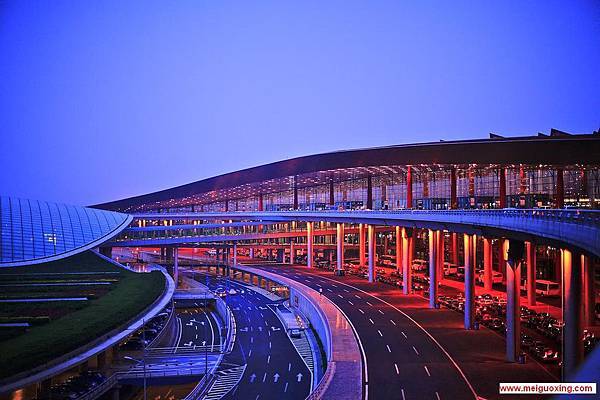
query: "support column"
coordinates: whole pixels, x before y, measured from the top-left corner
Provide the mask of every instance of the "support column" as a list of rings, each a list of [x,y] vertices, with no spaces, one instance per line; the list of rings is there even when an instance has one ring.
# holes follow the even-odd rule
[[[365,227],[363,223],[359,224],[359,266],[364,268],[366,263],[365,256]]]
[[[411,292],[412,284],[411,274],[412,260],[411,256],[412,238],[412,231],[407,228],[403,228],[402,233],[403,261],[402,265],[403,283],[403,294],[408,294]]]
[[[407,166],[406,183],[406,208],[411,209],[412,207],[412,200],[413,196],[412,189],[412,168],[411,166]]]
[[[486,292],[492,291],[493,286],[493,280],[492,257],[493,257],[492,250],[492,246],[491,239],[483,237],[483,253],[484,273],[483,278],[484,288]]]
[[[396,270],[398,273],[401,272],[402,266],[402,229],[400,226],[396,226],[396,231],[395,229],[396,238],[395,236],[396,243],[395,247],[396,251]]]
[[[556,173],[556,208],[563,208],[564,206],[564,182],[563,169],[561,168],[557,168]]]
[[[259,194],[258,205],[258,211],[264,211],[263,198],[263,194],[261,193]]]
[[[499,173],[499,207],[502,208],[506,208],[507,204],[506,197],[506,169],[504,168],[500,168]]]
[[[474,252],[474,235],[464,234],[464,257],[465,263],[464,290],[465,294],[464,317],[464,327],[468,330],[473,329],[474,325],[474,310],[475,296],[474,277],[475,273]]]
[[[562,250],[563,270],[564,298],[563,302],[564,306],[563,314],[565,323],[563,337],[564,337],[563,352],[563,380],[569,380],[573,375],[579,366],[583,358],[583,343],[582,339],[583,327],[581,315],[583,311],[582,302],[582,255],[566,250]]]
[[[439,261],[438,252],[438,238],[439,234],[435,231],[430,229],[429,232],[429,275],[430,279],[429,292],[429,308],[435,308],[437,300],[438,266]]]
[[[375,249],[375,230],[373,225],[368,225],[368,282],[373,283],[375,279]]]
[[[436,233],[437,257],[437,281],[436,288],[440,281],[443,280],[444,259],[445,247],[444,240],[445,236],[443,230],[437,230]]]
[[[293,208],[294,210],[298,210],[299,207],[298,196],[297,177],[298,176],[294,176],[293,191]]]
[[[237,265],[237,242],[234,242],[233,247],[233,266],[236,267]]]
[[[458,207],[457,194],[457,184],[456,169],[455,167],[451,167],[450,174],[450,189],[451,193],[450,194],[450,209],[457,209]]]
[[[508,251],[506,255],[507,269],[507,297],[506,320],[506,359],[510,362],[516,362],[521,352],[520,345],[520,275],[521,266],[525,251],[523,242],[515,240],[509,240]]]
[[[583,292],[583,306],[584,310],[583,315],[583,320],[584,326],[595,326],[595,294],[593,269],[593,265],[590,261],[589,256],[582,256]]]
[[[536,286],[536,247],[535,243],[526,242],[526,253],[527,275],[527,297],[529,306],[536,306],[536,294],[535,290]]]
[[[291,239],[290,248],[290,255],[289,264],[292,265],[293,265],[295,257],[295,252],[294,243],[293,239]]]
[[[312,268],[313,266],[313,222],[307,222],[307,264],[308,268]]]
[[[333,179],[330,179],[329,186],[329,204],[330,206],[334,206],[335,204],[334,185]]]
[[[254,248],[250,248],[249,252],[249,256],[252,260],[254,257]]]
[[[451,243],[452,259],[452,263],[453,263],[455,267],[457,267],[459,262],[458,243],[458,234],[454,232],[451,235]]]
[[[337,270],[339,271],[343,270],[344,256],[344,228],[343,223],[338,223],[337,226],[337,232],[336,236],[337,246]]]
[[[367,175],[367,194],[366,207],[369,211],[373,209],[373,204],[372,185],[372,179],[371,175]]]
[[[175,284],[175,288],[179,287],[178,286],[178,247],[174,247],[173,250],[173,263],[174,261],[173,268],[173,279]]]

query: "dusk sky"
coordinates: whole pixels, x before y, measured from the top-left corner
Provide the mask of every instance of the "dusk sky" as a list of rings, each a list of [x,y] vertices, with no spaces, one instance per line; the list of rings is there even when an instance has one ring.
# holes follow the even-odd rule
[[[0,170],[1,194],[87,205],[163,189],[223,173],[301,155],[345,149],[407,143],[487,137],[489,131],[509,136],[534,134],[555,128],[575,133],[589,133],[600,128],[600,1],[509,1],[505,2],[405,1],[312,1],[310,2],[258,1],[93,2],[89,1],[0,1]]]

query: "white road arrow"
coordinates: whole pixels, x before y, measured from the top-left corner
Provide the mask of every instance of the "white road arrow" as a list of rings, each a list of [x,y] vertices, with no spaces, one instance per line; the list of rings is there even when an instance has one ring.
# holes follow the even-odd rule
[[[258,330],[262,332],[263,329],[261,325],[260,327],[259,325]]]
[[[296,376],[297,378],[297,382],[300,382],[302,379],[303,375],[300,373],[299,372]]]
[[[278,328],[273,326],[273,327],[270,328],[274,331],[280,331],[281,329],[282,328]]]
[[[206,345],[206,341],[204,339],[202,342],[203,347],[204,346]]]
[[[253,373],[250,377],[250,383],[254,383],[254,382],[256,378],[256,374]]]
[[[247,332],[248,330],[248,328],[247,327],[239,329],[240,332]]]
[[[274,383],[277,383],[280,376],[278,373],[275,373],[274,376]]]
[[[262,310],[267,310],[268,308],[269,307],[259,306],[259,309]]]

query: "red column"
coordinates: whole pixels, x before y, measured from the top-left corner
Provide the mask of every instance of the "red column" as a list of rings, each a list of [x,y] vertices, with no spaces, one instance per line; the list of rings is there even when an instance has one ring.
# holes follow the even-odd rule
[[[365,267],[366,262],[365,261],[366,257],[365,256],[365,228],[364,224],[359,224],[359,253],[360,267]]]
[[[506,208],[507,204],[506,199],[506,172],[505,168],[500,168],[499,173],[499,207],[502,208]]]
[[[493,282],[492,259],[492,246],[491,239],[483,238],[483,251],[484,273],[484,280],[483,278],[484,286],[485,291],[491,291],[493,287]]]
[[[402,264],[402,229],[400,226],[396,226],[395,232],[396,234],[396,247],[395,245],[396,253],[396,268],[397,272],[401,272]]]
[[[457,196],[457,185],[456,168],[452,166],[450,173],[450,209],[457,209],[458,207]]]
[[[528,306],[536,306],[536,295],[535,291],[536,283],[536,247],[535,243],[526,242],[526,252],[527,274],[527,290]]]
[[[563,300],[564,308],[563,312],[565,324],[563,330],[563,380],[568,381],[577,369],[583,359],[582,322],[582,316],[583,312],[582,303],[582,283],[581,278],[582,256],[565,249],[562,253],[563,277]]]
[[[452,263],[456,266],[454,267],[458,266],[459,261],[458,246],[458,234],[454,232],[451,235],[451,243],[452,259]]]
[[[412,201],[413,197],[412,190],[412,168],[411,166],[407,166],[406,185],[406,208],[411,209],[412,207]]]
[[[263,197],[262,192],[260,195],[259,193],[258,206],[258,211],[264,211],[263,204]]]
[[[561,168],[557,168],[556,173],[556,208],[563,208],[564,206],[564,184],[563,169]]]

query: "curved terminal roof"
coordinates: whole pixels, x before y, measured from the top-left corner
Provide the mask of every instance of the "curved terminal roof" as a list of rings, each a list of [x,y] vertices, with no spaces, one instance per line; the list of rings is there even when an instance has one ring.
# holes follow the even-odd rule
[[[45,262],[66,257],[97,246],[111,238],[128,226],[132,219],[130,215],[115,212],[43,201],[0,196],[0,267],[18,266]]]
[[[281,186],[291,186],[290,177],[299,176],[303,174],[326,173],[329,181],[329,171],[360,168],[354,172],[367,174],[371,172],[368,168],[401,165],[459,165],[482,164],[508,165],[521,164],[558,166],[598,164],[600,151],[600,132],[572,135],[553,129],[550,135],[539,134],[535,136],[513,137],[507,138],[491,134],[489,139],[433,142],[341,151],[304,156],[276,162],[229,173],[160,191],[101,204],[94,206],[103,209],[136,212],[163,207],[175,207],[186,206],[185,202],[173,200],[196,196],[203,193],[213,193],[209,197],[214,201],[241,197],[238,192],[228,196],[227,190],[236,187],[244,189],[246,196],[271,192],[269,185],[277,183]],[[313,185],[319,176],[306,176],[307,185]],[[265,183],[252,188],[244,185],[254,185],[261,182]],[[301,181],[297,183],[299,188],[306,184]]]

